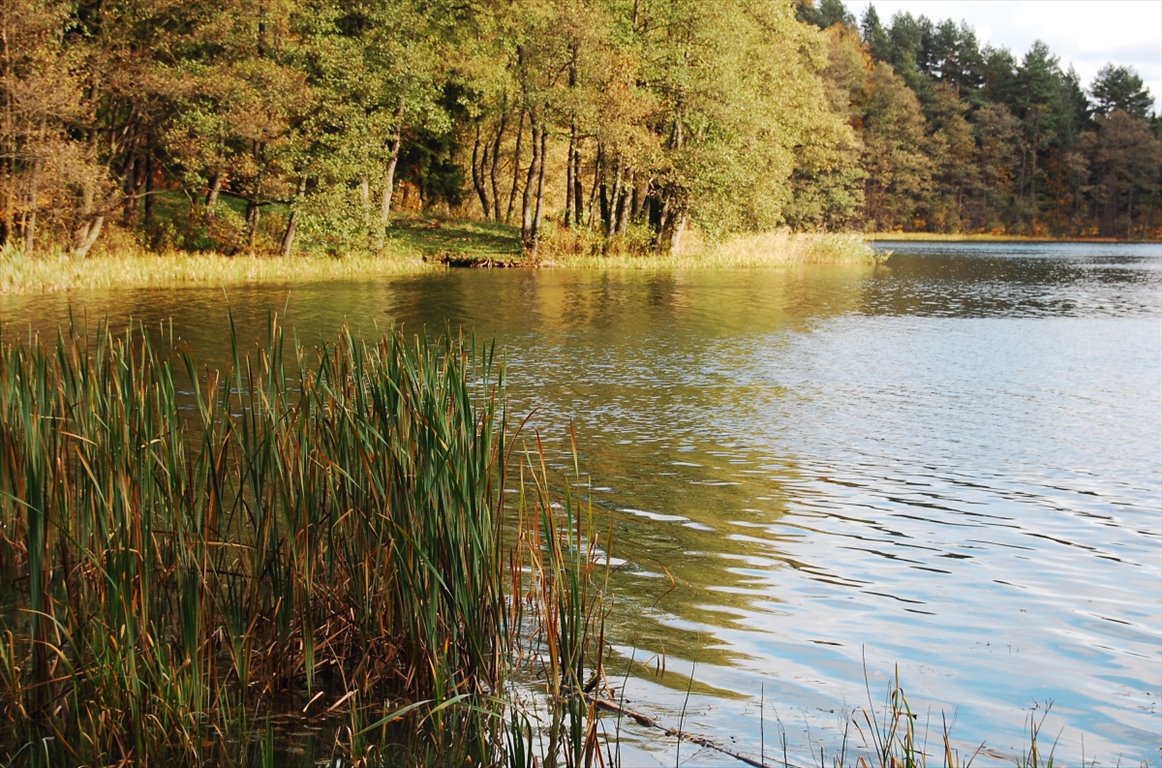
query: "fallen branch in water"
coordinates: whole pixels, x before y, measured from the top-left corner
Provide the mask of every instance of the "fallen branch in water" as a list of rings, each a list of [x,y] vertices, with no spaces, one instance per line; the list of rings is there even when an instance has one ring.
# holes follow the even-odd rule
[[[661,731],[666,735],[690,742],[699,746],[713,750],[730,757],[754,768],[775,768],[773,766],[729,749],[707,738],[674,728],[664,726],[656,720],[646,715],[628,708],[610,699],[587,693],[588,700],[595,706],[606,711],[628,717],[643,726]],[[784,768],[794,768],[792,765]]]

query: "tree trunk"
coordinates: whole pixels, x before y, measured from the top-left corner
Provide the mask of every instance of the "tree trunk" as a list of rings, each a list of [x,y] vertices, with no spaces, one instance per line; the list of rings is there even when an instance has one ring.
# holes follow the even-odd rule
[[[573,156],[576,139],[576,126],[575,122],[571,125],[569,143],[566,158],[566,193],[563,224],[566,229],[571,226],[573,217],[574,199],[574,175]],[[577,205],[581,204],[578,199]]]
[[[594,164],[594,172],[590,192],[587,203],[585,215],[585,220],[590,228],[593,226],[594,218],[594,208],[596,201],[598,185],[603,173],[601,151],[599,147]]]
[[[502,148],[502,141],[507,122],[507,110],[502,110],[499,118],[499,122],[492,146],[491,161],[489,165],[488,172],[492,198],[493,210],[493,221],[501,221],[500,200],[498,189],[497,171]]]
[[[154,162],[153,153],[148,148],[144,159],[143,168],[144,177],[142,187],[144,196],[143,207],[143,225],[147,228],[152,227],[155,222],[154,177]]]
[[[595,164],[595,174],[592,191],[597,197],[598,212],[602,234],[607,235],[612,231],[612,214],[614,198],[611,194],[610,183],[605,171],[606,162],[604,155],[604,145],[598,142]],[[590,205],[591,211],[593,204],[592,199]]]
[[[623,182],[624,171],[622,159],[620,155],[614,160],[614,178],[610,203],[610,213],[607,234],[623,234],[623,219],[625,215],[626,199]]]
[[[280,251],[283,258],[288,258],[292,255],[294,240],[296,235],[297,227],[298,212],[292,208],[287,220],[286,227],[280,245]]]
[[[616,225],[614,230],[616,235],[622,236],[626,233],[630,217],[629,213],[629,209],[631,205],[631,192],[623,186],[615,207],[615,217]]]
[[[673,228],[670,245],[670,254],[672,258],[680,254],[681,243],[687,224],[687,217],[684,212],[676,215],[676,223]]]
[[[635,222],[639,222],[648,207],[647,202],[648,183],[638,178],[636,174],[631,174],[630,219]]]
[[[564,223],[567,228],[572,224],[580,226],[582,219],[582,210],[583,192],[580,174],[580,139],[578,132],[577,116],[575,111],[571,116],[569,143],[566,156],[566,204],[564,214]],[[578,47],[575,43],[570,45],[570,59],[568,67],[568,84],[570,91],[576,90],[578,80]]]
[[[477,119],[475,126],[471,162],[471,175],[473,187],[482,207],[483,217],[488,218],[490,211],[490,205],[484,185],[482,170],[486,162],[481,160],[481,146],[480,123]],[[486,159],[487,153],[487,148],[484,149]]]
[[[379,223],[377,234],[377,249],[382,250],[386,243],[386,235],[389,224],[392,198],[394,191],[394,177],[398,163],[402,142],[401,134],[397,133],[393,141],[389,160],[385,171],[381,193]]]
[[[548,129],[543,125],[538,125],[530,114],[530,123],[532,130],[532,161],[529,165],[529,178],[524,187],[524,209],[522,213],[523,226],[521,232],[521,238],[525,251],[536,257],[540,238],[540,223],[545,207],[545,154],[548,142]],[[536,182],[536,199],[532,201],[533,191],[533,182]]]
[[[360,177],[358,190],[362,229],[361,238],[368,248],[373,245],[374,220],[371,202],[371,188],[370,179],[364,175]]]
[[[583,210],[582,206],[583,194],[583,184],[581,174],[581,162],[580,141],[579,137],[574,144],[572,153],[570,159],[573,166],[572,174],[573,186],[573,196],[575,201],[574,218],[574,224],[580,227],[583,222]]]
[[[532,198],[538,163],[540,159],[539,150],[539,127],[535,117],[531,112],[529,116],[532,153],[522,196],[521,225],[522,242],[525,248],[530,248],[532,245],[531,236],[535,233],[531,233],[532,225],[531,215]]]
[[[39,178],[41,170],[42,161],[38,159],[33,161],[29,188],[28,207],[23,216],[23,249],[25,257],[30,257],[34,254],[35,246],[35,235],[37,212],[37,199],[39,192]]]
[[[205,199],[205,207],[208,215],[212,215],[213,208],[216,206],[221,190],[223,178],[223,173],[217,169],[212,175]]]
[[[10,180],[0,176],[0,186],[5,190],[4,199],[2,206],[2,219],[0,219],[0,247],[7,245],[14,233],[14,227],[15,221],[13,213],[14,206]]]
[[[283,257],[287,258],[291,256],[294,242],[297,231],[298,215],[298,203],[306,192],[306,184],[307,180],[305,176],[300,178],[295,199],[291,202],[291,209],[284,232],[281,244],[281,252]]]
[[[391,204],[394,192],[394,177],[398,161],[398,151],[393,152],[385,170],[381,192],[379,216],[379,221],[377,231],[377,249],[381,250],[385,247],[387,231],[390,222]]]
[[[667,253],[672,242],[673,213],[668,199],[660,198],[657,204],[657,223],[655,227],[655,249],[658,254]]]
[[[652,182],[646,192],[643,204],[646,222],[656,235],[662,229],[663,210],[661,198],[659,191]]]
[[[94,215],[94,203],[96,192],[96,183],[90,179],[84,185],[82,191],[81,209],[82,223],[75,236],[74,255],[78,258],[86,258],[90,250],[95,243],[103,227],[104,215]]]
[[[544,186],[548,129],[542,125],[540,136],[539,163],[537,179],[536,202],[532,233],[532,255],[537,256],[539,242],[539,233],[543,212]]]
[[[247,200],[246,221],[247,248],[249,255],[254,256],[257,237],[257,232],[260,219],[260,208],[256,197]]]
[[[125,225],[132,226],[136,225],[139,221],[138,210],[139,196],[141,185],[141,157],[135,154],[127,160],[123,184],[124,195],[122,211],[122,218]]]
[[[1128,188],[1126,219],[1126,228],[1124,236],[1127,240],[1131,238],[1133,229],[1133,204],[1135,185],[1132,174],[1127,184]]]
[[[0,192],[3,196],[0,207],[0,246],[5,245],[15,237],[15,186],[13,182],[16,176],[15,158],[17,157],[17,145],[14,114],[15,110],[14,99],[9,97],[4,99],[3,125],[0,135],[3,144],[0,148]],[[3,7],[4,14],[2,32],[0,36],[0,49],[6,53],[0,59],[4,67],[0,72],[0,82],[9,83],[13,82],[13,72],[12,57],[7,53],[12,50],[8,35],[9,23],[8,12],[12,4],[6,2]]]
[[[654,246],[658,254],[675,253],[686,225],[686,209],[681,192],[672,185],[662,187],[652,186],[649,195],[649,214],[650,226],[654,233]]]
[[[520,164],[525,113],[522,109],[519,115],[513,159],[513,174],[511,187],[508,199],[504,221],[507,225],[511,223],[519,183],[520,171]]]
[[[83,235],[74,251],[74,255],[78,258],[83,259],[87,257],[91,249],[97,240],[103,228],[104,215],[97,215],[92,221],[83,228]]]
[[[382,250],[386,243],[386,236],[389,223],[392,197],[394,192],[394,177],[402,147],[402,141],[404,110],[404,103],[401,97],[396,110],[394,131],[389,148],[389,157],[384,174],[383,185],[381,192],[379,224],[377,234],[377,249]]]
[[[36,210],[32,209],[25,213],[23,217],[23,252],[26,257],[30,257],[34,255],[35,238],[36,216]]]

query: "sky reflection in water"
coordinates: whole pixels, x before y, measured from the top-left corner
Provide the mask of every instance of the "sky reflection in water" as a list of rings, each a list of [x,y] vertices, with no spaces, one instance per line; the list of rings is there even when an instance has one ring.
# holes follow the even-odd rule
[[[1097,755],[1105,764],[1159,762],[1162,728],[1162,247],[1064,244],[896,244],[884,268],[823,267],[710,274],[459,272],[380,283],[231,289],[227,296],[242,338],[260,340],[269,311],[283,313],[304,344],[329,340],[345,320],[367,335],[394,322],[414,331],[460,327],[499,344],[507,357],[510,412],[532,417],[559,470],[569,467],[567,425],[573,420],[592,499],[614,522],[618,599],[610,620],[616,652],[639,662],[625,686],[628,703],[674,726],[685,705],[685,724],[751,754],[781,755],[780,729],[793,755],[838,745],[849,708],[866,704],[865,669],[878,704],[896,665],[914,711],[931,718],[930,739],[938,741],[943,710],[966,757],[983,738],[997,758],[1021,750],[1029,708],[1054,702],[1044,732],[1061,737],[1056,756],[1072,763]],[[222,365],[226,328],[222,290],[105,292],[64,297],[4,297],[4,335],[52,327],[72,310],[123,324],[129,315],[152,326],[172,316],[176,334]],[[673,765],[673,746],[628,723],[622,731],[634,761]],[[731,761],[698,751],[691,765],[730,765]]]

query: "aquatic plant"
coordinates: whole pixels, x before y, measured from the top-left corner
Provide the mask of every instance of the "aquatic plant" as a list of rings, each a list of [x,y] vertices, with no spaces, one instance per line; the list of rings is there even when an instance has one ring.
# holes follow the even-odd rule
[[[48,250],[33,258],[25,256],[18,247],[10,244],[0,247],[0,293],[39,293],[118,286],[164,285],[169,286],[250,284],[398,276],[436,271],[451,266],[558,266],[607,269],[726,269],[775,267],[814,263],[867,265],[882,260],[861,235],[794,233],[784,230],[732,238],[718,243],[699,243],[695,232],[689,238],[691,246],[678,255],[661,255],[636,247],[605,250],[568,239],[582,236],[565,229],[541,246],[537,262],[527,261],[511,228],[496,224],[418,219],[397,222],[382,254],[346,250],[338,255],[319,254],[290,257],[229,256],[217,253],[170,250],[155,253],[131,242],[108,247],[80,259],[64,249]]]
[[[326,724],[332,760],[344,765],[382,765],[388,756],[409,765],[618,766],[617,733],[606,734],[602,712],[622,718],[753,765],[793,764],[746,757],[684,727],[668,728],[604,695],[609,531],[594,506],[574,494],[581,468],[551,469],[541,443],[505,419],[502,370],[494,350],[448,334],[433,342],[394,331],[369,344],[343,330],[335,343],[311,350],[291,343],[272,319],[264,346],[248,353],[232,338],[233,363],[227,371],[206,370],[167,328],[60,334],[53,344],[0,342],[0,765],[273,765],[279,762],[280,717]],[[819,755],[819,765],[969,767],[954,746],[946,722],[931,746],[896,676],[883,703],[855,712],[838,756]],[[1029,720],[1029,743],[1018,765],[1046,768],[1056,760],[1040,746],[1043,717]]]
[[[312,351],[288,343],[273,320],[264,347],[247,355],[233,339],[233,368],[224,372],[202,370],[193,354],[163,330],[161,352],[144,329],[97,333],[91,344],[78,333],[61,334],[53,345],[0,344],[0,575],[6,587],[0,619],[0,759],[9,764],[267,764],[272,758],[270,716],[290,704],[308,716],[347,719],[334,748],[360,762],[405,729],[415,754],[457,754],[485,766],[505,756],[506,679],[514,658],[545,653],[552,706],[567,711],[550,728],[549,753],[579,754],[589,746],[579,681],[587,665],[600,672],[600,616],[584,548],[567,561],[564,553],[585,539],[573,505],[550,502],[545,472],[524,462],[516,527],[506,527],[505,470],[514,456],[505,427],[501,373],[493,351],[449,335],[433,343],[394,332],[369,345],[344,331],[335,344]]]
[[[30,259],[10,245],[0,249],[0,293],[48,293],[67,290],[150,285],[175,286],[271,283],[362,278],[422,273],[434,269],[421,260],[421,254],[403,243],[385,255],[345,254],[341,257],[307,256],[289,258],[233,256],[204,252],[170,251],[156,253],[134,246],[100,252],[82,260],[63,250],[46,252]]]
[[[663,269],[730,269],[783,267],[808,264],[872,265],[882,260],[861,234],[811,233],[792,233],[787,229],[754,234],[734,236],[718,242],[702,242],[695,232],[688,236],[690,244],[677,254],[659,254],[651,252],[618,252],[596,253],[591,250],[553,252],[550,248],[545,255],[547,263],[586,268]]]

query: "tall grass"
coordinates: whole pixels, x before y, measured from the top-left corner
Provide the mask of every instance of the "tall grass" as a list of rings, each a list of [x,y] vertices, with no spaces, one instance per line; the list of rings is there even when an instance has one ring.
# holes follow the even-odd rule
[[[599,621],[584,559],[566,563],[562,547],[583,541],[578,520],[559,521],[540,469],[526,465],[535,490],[518,515],[532,525],[505,534],[504,491],[509,448],[495,354],[450,336],[433,345],[395,333],[372,345],[343,332],[335,344],[312,353],[288,343],[273,321],[265,349],[245,355],[235,340],[233,368],[222,373],[200,369],[193,355],[168,339],[159,352],[144,333],[98,333],[94,342],[62,334],[53,346],[4,343],[0,353],[0,583],[16,586],[0,600],[0,761],[16,764],[248,764],[270,762],[268,715],[286,700],[310,714],[340,713],[347,718],[345,749],[364,759],[391,725],[423,723],[417,754],[459,755],[483,766],[503,757],[505,676],[523,641],[522,628],[547,651],[556,702],[574,701],[559,686],[576,686],[594,645],[577,636]],[[568,715],[574,753],[578,736]]]
[[[612,534],[598,530],[593,505],[576,498],[571,490],[579,475],[574,444],[573,476],[562,483],[565,490],[560,499],[551,492],[544,452],[538,438],[536,450],[528,453],[521,469],[518,530],[521,541],[516,551],[528,559],[512,562],[512,591],[521,597],[513,606],[521,613],[514,623],[522,628],[520,669],[526,678],[540,681],[532,696],[509,703],[509,768],[531,768],[535,756],[541,765],[581,767],[617,764],[602,751],[612,739],[604,732],[597,701],[604,688],[606,590],[610,573],[606,554]]]
[[[688,235],[689,243],[677,254],[636,253],[600,253],[587,248],[574,253],[567,250],[557,253],[549,250],[546,258],[552,263],[571,267],[594,268],[661,269],[730,269],[780,267],[804,264],[829,264],[872,265],[882,260],[861,234],[792,233],[788,229],[761,233],[736,236],[720,242],[702,243],[696,232]]]
[[[577,231],[552,228],[537,263],[528,262],[520,251],[518,237],[508,226],[467,222],[412,219],[396,222],[384,253],[346,252],[340,256],[312,255],[289,257],[258,257],[172,250],[153,253],[130,240],[110,245],[81,260],[64,251],[47,252],[30,259],[12,244],[0,248],[0,294],[47,292],[127,286],[185,286],[361,278],[433,272],[446,266],[559,266],[608,269],[728,269],[781,266],[812,263],[873,264],[882,259],[860,234],[792,233],[785,230],[736,237],[719,243],[701,243],[696,232],[687,236],[690,245],[677,255],[652,253],[644,240],[629,247],[618,241],[606,252],[600,239]]]
[[[422,273],[434,269],[423,262],[419,251],[400,245],[382,256],[354,253],[339,257],[323,256],[269,257],[227,256],[213,253],[174,251],[155,253],[134,245],[102,252],[83,259],[64,251],[48,252],[29,259],[11,245],[0,249],[0,293],[39,293],[83,289],[98,289],[119,286],[181,286],[288,282],[312,280],[347,279]]]

